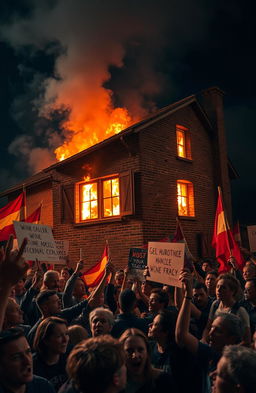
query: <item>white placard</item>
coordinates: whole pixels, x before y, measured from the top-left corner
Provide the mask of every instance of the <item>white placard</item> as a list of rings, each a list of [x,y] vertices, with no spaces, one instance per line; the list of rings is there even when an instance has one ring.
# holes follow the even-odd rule
[[[55,242],[57,250],[59,257],[59,263],[61,264],[65,264],[66,266],[68,257],[69,251],[69,241],[67,240],[56,240],[55,238]]]
[[[33,224],[24,222],[13,221],[14,226],[19,247],[20,247],[22,242],[24,238],[28,238],[28,243],[24,251],[23,255],[26,260],[36,261],[35,260],[48,262],[52,262],[59,263],[59,257],[58,253],[53,236],[51,227],[46,225]]]
[[[180,272],[184,265],[184,257],[185,243],[155,242],[148,242],[148,267],[150,276],[146,279],[157,282],[178,287],[182,287],[182,283],[178,280]]]
[[[250,248],[251,253],[252,252],[256,252],[256,225],[251,225],[253,226],[247,226],[248,236]]]

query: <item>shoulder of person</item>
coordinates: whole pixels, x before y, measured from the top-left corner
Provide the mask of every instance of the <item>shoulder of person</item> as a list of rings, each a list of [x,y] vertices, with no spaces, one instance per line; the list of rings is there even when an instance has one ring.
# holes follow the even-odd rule
[[[27,384],[27,388],[26,393],[55,393],[55,391],[52,384],[46,379],[42,377],[35,375],[34,374],[32,381]]]

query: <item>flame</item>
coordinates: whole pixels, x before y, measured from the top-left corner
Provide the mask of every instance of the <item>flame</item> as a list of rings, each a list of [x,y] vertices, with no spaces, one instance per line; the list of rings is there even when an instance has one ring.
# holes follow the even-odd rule
[[[59,162],[79,152],[88,148],[93,145],[102,141],[130,126],[132,124],[132,120],[126,108],[117,108],[105,111],[100,111],[85,121],[82,115],[80,119],[71,119],[65,123],[64,128],[70,131],[71,136],[63,144],[55,150],[56,157]]]
[[[83,184],[82,187],[82,200],[81,219],[83,220],[94,219],[98,218],[98,189],[97,184],[98,183],[94,182],[93,183]]]

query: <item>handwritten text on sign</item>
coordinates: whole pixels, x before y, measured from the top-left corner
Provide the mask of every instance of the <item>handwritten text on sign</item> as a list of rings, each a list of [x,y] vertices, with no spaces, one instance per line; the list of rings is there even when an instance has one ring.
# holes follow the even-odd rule
[[[28,243],[23,254],[24,258],[28,260],[35,261],[35,260],[53,262],[59,262],[59,255],[55,243],[53,236],[51,227],[50,226],[21,222],[13,221],[14,226],[19,246],[20,247],[22,242],[24,238],[28,238]]]
[[[178,243],[156,242],[148,242],[148,261],[149,275],[148,280],[157,282],[178,287],[182,286],[181,282],[178,280],[180,272],[184,265],[184,251],[185,247],[184,243]]]

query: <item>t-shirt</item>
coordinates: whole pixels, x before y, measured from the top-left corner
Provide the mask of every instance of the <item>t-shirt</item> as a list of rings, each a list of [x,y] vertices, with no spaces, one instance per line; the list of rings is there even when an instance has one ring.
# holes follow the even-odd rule
[[[25,393],[55,393],[54,389],[51,383],[44,378],[34,375],[32,381],[27,383]],[[6,389],[5,389],[0,383],[0,393],[11,393]]]
[[[47,379],[49,381],[50,381],[54,388],[56,392],[57,392],[67,379],[67,375],[65,367],[66,367],[66,356],[64,355],[60,356],[59,362],[55,364],[51,365],[48,365],[37,352],[33,356],[33,369],[35,374]]]
[[[228,313],[232,313],[238,316],[241,320],[243,329],[250,328],[250,321],[249,316],[247,312],[244,307],[239,306],[238,304],[236,308],[235,305],[234,305],[227,310],[225,307],[224,311],[221,306],[221,303],[218,300],[214,301],[211,307],[209,315],[209,319],[213,321],[214,317],[218,315],[218,313],[224,312]]]

